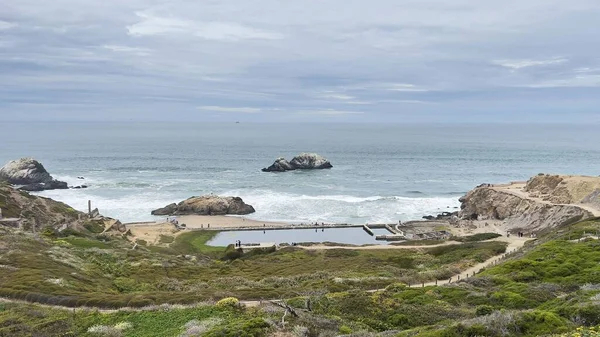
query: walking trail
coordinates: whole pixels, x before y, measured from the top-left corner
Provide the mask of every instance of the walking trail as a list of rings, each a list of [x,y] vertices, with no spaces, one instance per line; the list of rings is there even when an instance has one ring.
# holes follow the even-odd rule
[[[425,287],[432,286],[440,286],[449,284],[465,278],[471,277],[482,269],[497,263],[508,253],[512,253],[521,248],[529,238],[521,238],[514,236],[509,237],[500,237],[486,242],[494,241],[507,242],[508,245],[505,253],[493,257],[483,262],[469,268],[445,280],[423,283],[415,286]],[[324,249],[359,249],[363,250],[372,249],[422,249],[450,245],[458,242],[449,241],[439,245],[419,246],[374,246],[356,247],[334,246],[322,246],[300,247],[311,250]],[[162,307],[159,305],[146,308],[131,308],[109,309],[104,309],[88,307],[81,307],[75,308],[63,306],[49,305],[35,303],[37,305],[49,308],[67,310],[96,310],[103,313],[112,313],[120,311],[149,311],[156,310],[156,307]],[[241,304],[247,307],[255,307],[267,302],[281,302],[281,299],[273,299],[271,300],[259,300],[240,301]],[[0,303],[17,303],[26,304],[35,302],[31,302],[20,300],[15,300],[7,298],[0,298]],[[176,308],[181,309],[197,307],[200,304],[193,304],[191,305],[169,305],[170,308]],[[372,293],[385,290],[383,289],[378,289],[367,291]]]
[[[558,204],[536,197],[532,197],[529,193],[524,190],[525,183],[513,183],[508,185],[500,185],[492,186],[491,188],[497,191],[508,193],[521,198],[533,201],[540,203],[549,205],[568,206],[572,206],[580,208],[587,211],[591,213],[596,217],[600,217],[600,209],[589,204],[574,203],[570,204]]]

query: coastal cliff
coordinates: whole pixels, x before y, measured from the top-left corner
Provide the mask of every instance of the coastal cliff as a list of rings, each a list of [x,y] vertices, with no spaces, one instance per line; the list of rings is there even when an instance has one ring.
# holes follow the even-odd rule
[[[468,193],[460,199],[462,205],[458,216],[463,219],[492,220],[500,220],[504,222],[507,228],[519,228],[531,231],[568,225],[583,219],[591,218],[600,215],[600,209],[596,205],[598,196],[596,184],[600,185],[600,178],[589,177],[540,175],[531,179],[526,183],[514,183],[507,185],[481,185]]]

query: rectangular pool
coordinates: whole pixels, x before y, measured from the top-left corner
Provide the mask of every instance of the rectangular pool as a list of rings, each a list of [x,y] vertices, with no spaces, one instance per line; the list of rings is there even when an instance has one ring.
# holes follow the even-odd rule
[[[226,246],[234,243],[239,240],[243,243],[259,243],[264,242],[280,244],[282,243],[321,242],[331,242],[356,245],[373,244],[385,245],[389,243],[385,241],[376,241],[375,236],[371,236],[360,227],[352,228],[332,228],[310,229],[268,230],[262,231],[258,230],[248,231],[237,231],[221,232],[208,242],[207,245],[212,246]],[[383,235],[390,234],[386,229],[373,229],[374,235]]]

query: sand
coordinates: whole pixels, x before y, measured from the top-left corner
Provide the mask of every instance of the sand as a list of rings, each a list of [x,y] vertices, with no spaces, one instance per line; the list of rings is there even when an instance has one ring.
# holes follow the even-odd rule
[[[192,215],[190,216],[181,216],[175,217],[180,225],[185,224],[187,228],[194,229],[198,229],[202,228],[207,229],[216,230],[224,228],[246,228],[291,226],[292,224],[280,222],[257,221],[235,216],[200,216]],[[185,230],[177,230],[173,224],[167,222],[167,216],[162,221],[152,222],[129,223],[125,226],[130,230],[133,235],[132,241],[139,239],[143,240],[151,244],[155,244],[159,243],[160,235],[175,236],[185,232]],[[171,220],[173,217],[169,217]]]
[[[551,205],[571,205],[588,211],[597,217],[600,216],[600,209],[597,205],[591,204],[574,203],[564,204],[559,204],[548,201],[540,197],[536,197],[526,191],[525,192],[526,183],[520,182],[513,183],[502,185],[493,185],[492,188],[498,191],[506,192],[524,199],[528,199],[540,203]],[[594,190],[600,187],[600,178],[595,177],[575,176],[565,176],[566,185],[570,188],[569,194],[575,195],[579,198],[590,193]]]

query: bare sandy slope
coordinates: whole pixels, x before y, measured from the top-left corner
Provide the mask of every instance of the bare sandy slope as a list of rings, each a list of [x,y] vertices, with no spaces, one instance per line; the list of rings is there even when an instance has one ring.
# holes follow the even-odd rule
[[[595,177],[573,176],[568,176],[565,179],[567,187],[572,187],[572,192],[578,198],[589,193],[596,188],[595,182],[600,179]],[[527,199],[541,203],[550,205],[555,204],[540,197],[536,197],[524,190],[527,183],[519,182],[503,185],[494,185],[492,188],[498,191],[506,192],[522,198]],[[593,204],[569,203],[568,205],[576,206],[590,212],[595,216],[600,216],[600,208]]]

